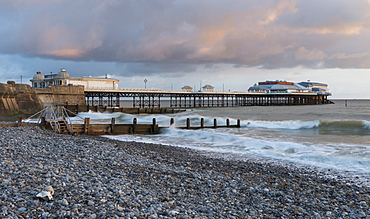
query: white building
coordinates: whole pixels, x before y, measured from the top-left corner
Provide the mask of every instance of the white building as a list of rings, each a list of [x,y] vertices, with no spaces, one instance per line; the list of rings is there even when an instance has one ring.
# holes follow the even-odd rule
[[[307,92],[316,93],[320,95],[331,95],[327,90],[327,84],[315,82],[309,82],[311,81],[297,83],[278,80],[274,81],[270,81],[258,82],[259,83],[254,85],[250,87],[249,86],[248,92],[270,93],[298,93]]]
[[[309,92],[309,89],[301,85],[290,82],[278,80],[274,81],[272,81],[258,82],[258,85],[256,84],[248,89],[249,92],[254,92],[273,93],[286,93],[305,92]]]
[[[108,73],[105,78],[101,78],[85,77],[80,78],[70,77],[69,73],[63,67],[58,74],[54,75],[53,74],[47,75],[43,75],[39,72],[30,80],[32,83],[32,87],[37,88],[46,88],[52,85],[56,86],[75,85],[84,85],[85,90],[90,89],[118,89],[118,85],[119,81],[118,79],[111,79]]]

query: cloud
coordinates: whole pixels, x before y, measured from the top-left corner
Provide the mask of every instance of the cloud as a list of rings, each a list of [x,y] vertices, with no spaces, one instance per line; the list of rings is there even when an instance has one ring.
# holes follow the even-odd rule
[[[142,74],[191,72],[203,65],[224,63],[239,66],[270,68],[280,68],[302,66],[316,68],[319,62],[328,67],[361,68],[370,66],[370,54],[366,51],[370,46],[369,38],[370,28],[370,3],[366,0],[349,1],[345,0],[310,1],[298,0],[267,0],[253,1],[221,0],[216,2],[209,0],[170,0],[88,0],[59,0],[55,1],[39,0],[15,0],[11,1],[0,1],[0,19],[4,24],[0,30],[0,54],[19,54],[24,56],[60,60],[68,60],[78,62],[110,62],[123,63],[128,74]],[[347,58],[352,61],[343,62]]]
[[[327,56],[324,52],[317,49],[314,49],[310,51],[303,47],[300,47],[296,52],[296,58],[299,60],[321,60],[327,57]]]

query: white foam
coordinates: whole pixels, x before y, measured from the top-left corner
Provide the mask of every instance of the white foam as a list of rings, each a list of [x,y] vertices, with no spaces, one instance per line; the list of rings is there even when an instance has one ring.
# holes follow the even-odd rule
[[[247,127],[259,128],[272,129],[308,129],[317,127],[321,124],[319,120],[309,121],[294,120],[276,121],[256,121],[252,120],[250,121],[243,121],[242,125],[243,123]]]
[[[370,121],[363,120],[362,123],[365,128],[370,129]]]

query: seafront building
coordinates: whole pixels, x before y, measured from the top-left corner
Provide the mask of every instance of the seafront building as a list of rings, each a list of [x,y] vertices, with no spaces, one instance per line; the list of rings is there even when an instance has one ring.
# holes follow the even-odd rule
[[[118,79],[112,79],[108,73],[105,78],[85,77],[80,78],[74,77],[70,77],[69,73],[67,72],[65,68],[62,68],[60,72],[56,74],[43,75],[41,72],[37,72],[31,80],[32,87],[37,88],[47,88],[51,86],[72,85],[83,85],[85,89],[118,89],[118,85],[119,81]]]
[[[327,90],[327,84],[315,82],[308,81],[306,82],[301,82],[297,83],[284,81],[280,80],[275,80],[277,81],[270,81],[258,82],[258,84],[254,84],[253,86],[249,87],[248,92],[257,93],[316,93],[320,95],[331,95]]]

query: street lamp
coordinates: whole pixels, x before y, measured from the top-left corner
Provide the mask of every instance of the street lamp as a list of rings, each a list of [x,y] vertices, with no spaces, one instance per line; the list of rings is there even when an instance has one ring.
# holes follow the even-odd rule
[[[146,88],[147,79],[144,79],[145,86],[145,90]]]

